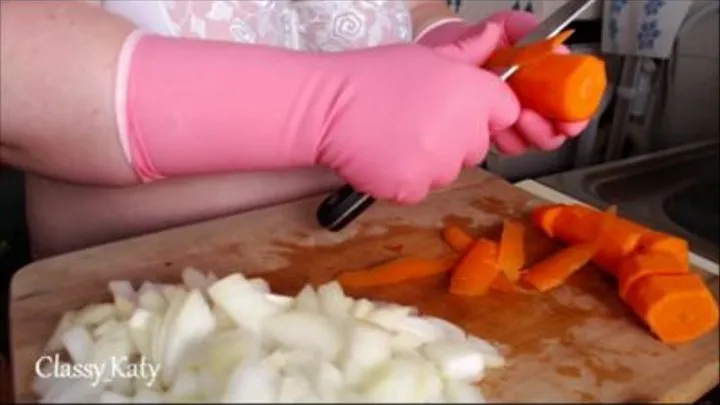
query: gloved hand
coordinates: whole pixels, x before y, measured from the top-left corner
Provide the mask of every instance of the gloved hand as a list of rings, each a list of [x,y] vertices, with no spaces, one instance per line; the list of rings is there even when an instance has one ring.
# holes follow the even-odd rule
[[[330,167],[356,189],[376,197],[411,204],[422,200],[432,188],[444,186],[456,179],[463,165],[476,165],[488,152],[490,132],[502,131],[517,121],[520,108],[512,90],[492,73],[456,60],[460,46],[479,64],[491,54],[502,33],[498,25],[490,24],[471,38],[431,49],[415,44],[394,45],[347,52],[319,54],[252,45],[135,34],[127,40],[119,59],[117,98],[120,141],[136,173],[144,180],[183,175],[290,168],[322,164]]]
[[[516,123],[510,128],[492,132],[492,143],[503,153],[511,155],[519,155],[526,151],[528,147],[533,147],[543,150],[553,150],[559,148],[567,138],[578,136],[586,127],[589,121],[575,122],[561,122],[545,118],[535,111],[523,108]],[[466,41],[482,32],[488,24],[500,24],[503,32],[496,46],[498,48],[512,45],[528,33],[538,25],[538,21],[531,13],[516,11],[501,11],[491,16],[478,24],[471,24],[458,18],[442,20],[430,26],[417,36],[416,42],[422,45],[433,47],[442,46],[459,41]],[[459,59],[463,58],[469,63],[474,63],[472,49],[459,49]],[[557,52],[568,52],[567,48],[561,47]]]

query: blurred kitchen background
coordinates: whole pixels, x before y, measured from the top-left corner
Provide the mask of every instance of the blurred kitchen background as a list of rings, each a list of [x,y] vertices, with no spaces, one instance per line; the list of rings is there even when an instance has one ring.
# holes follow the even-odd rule
[[[620,213],[652,226],[688,238],[696,252],[695,262],[717,272],[718,246],[718,121],[720,85],[719,78],[719,0],[599,0],[570,27],[576,30],[568,43],[574,51],[597,54],[607,61],[610,84],[601,109],[585,133],[554,152],[532,152],[520,157],[510,158],[491,153],[482,167],[548,199],[574,199],[600,206],[618,205]],[[6,291],[11,274],[30,260],[25,225],[22,174],[3,166],[0,171],[0,286]],[[564,4],[566,0],[448,0],[448,5],[461,16],[471,20],[479,20],[500,9],[514,8],[533,12],[542,19]],[[3,335],[0,342],[6,352]],[[1,306],[7,305],[4,294]]]

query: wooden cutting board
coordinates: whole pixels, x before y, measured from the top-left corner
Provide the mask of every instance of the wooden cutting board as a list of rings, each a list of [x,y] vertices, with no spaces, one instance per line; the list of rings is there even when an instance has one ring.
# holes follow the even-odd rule
[[[358,269],[402,255],[437,256],[450,251],[438,234],[443,223],[458,223],[477,234],[496,238],[503,218],[522,217],[539,201],[528,193],[480,170],[467,171],[453,186],[435,193],[421,205],[406,207],[377,203],[356,223],[339,234],[318,229],[314,216],[320,197],[171,230],[72,253],[31,264],[15,275],[11,289],[11,335],[14,387],[17,401],[34,401],[31,386],[35,361],[62,313],[82,305],[110,299],[106,287],[108,281],[115,280],[180,282],[180,272],[186,265],[221,275],[236,271],[265,277],[276,292],[296,294],[305,282],[318,284],[328,281],[341,271]],[[499,343],[510,362],[505,369],[490,372],[481,384],[489,400],[533,402],[693,402],[719,382],[718,329],[683,347],[668,347],[652,337],[618,298],[613,281],[590,265],[572,277],[567,285],[546,294],[515,294],[495,292],[476,299],[453,297],[447,293],[447,280],[441,277],[369,290],[347,291],[353,295],[417,306],[421,312],[446,319],[483,338]],[[537,259],[558,246],[533,229],[528,232],[530,262]],[[718,276],[706,275],[716,297],[718,293]]]

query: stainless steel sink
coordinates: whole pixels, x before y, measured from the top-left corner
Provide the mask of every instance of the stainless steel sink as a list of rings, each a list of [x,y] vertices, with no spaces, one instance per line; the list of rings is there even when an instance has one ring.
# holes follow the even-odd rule
[[[720,184],[718,170],[720,164],[718,140],[698,143],[613,162],[540,178],[538,182],[589,204],[600,207],[616,205],[620,214],[658,230],[670,233],[687,239],[695,253],[717,263],[720,250],[718,240],[720,230],[718,210],[718,196]]]

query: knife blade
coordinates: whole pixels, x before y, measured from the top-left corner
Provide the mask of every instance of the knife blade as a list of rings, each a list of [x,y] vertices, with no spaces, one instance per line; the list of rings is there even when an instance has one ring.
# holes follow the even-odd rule
[[[317,221],[322,227],[331,231],[338,231],[344,228],[376,201],[372,196],[355,190],[351,185],[345,185],[322,201],[316,212]],[[525,46],[540,40],[551,38],[557,35],[597,0],[569,0],[541,23],[532,31],[516,42],[513,46]],[[507,81],[521,66],[515,65],[501,70],[498,74],[501,80]]]

